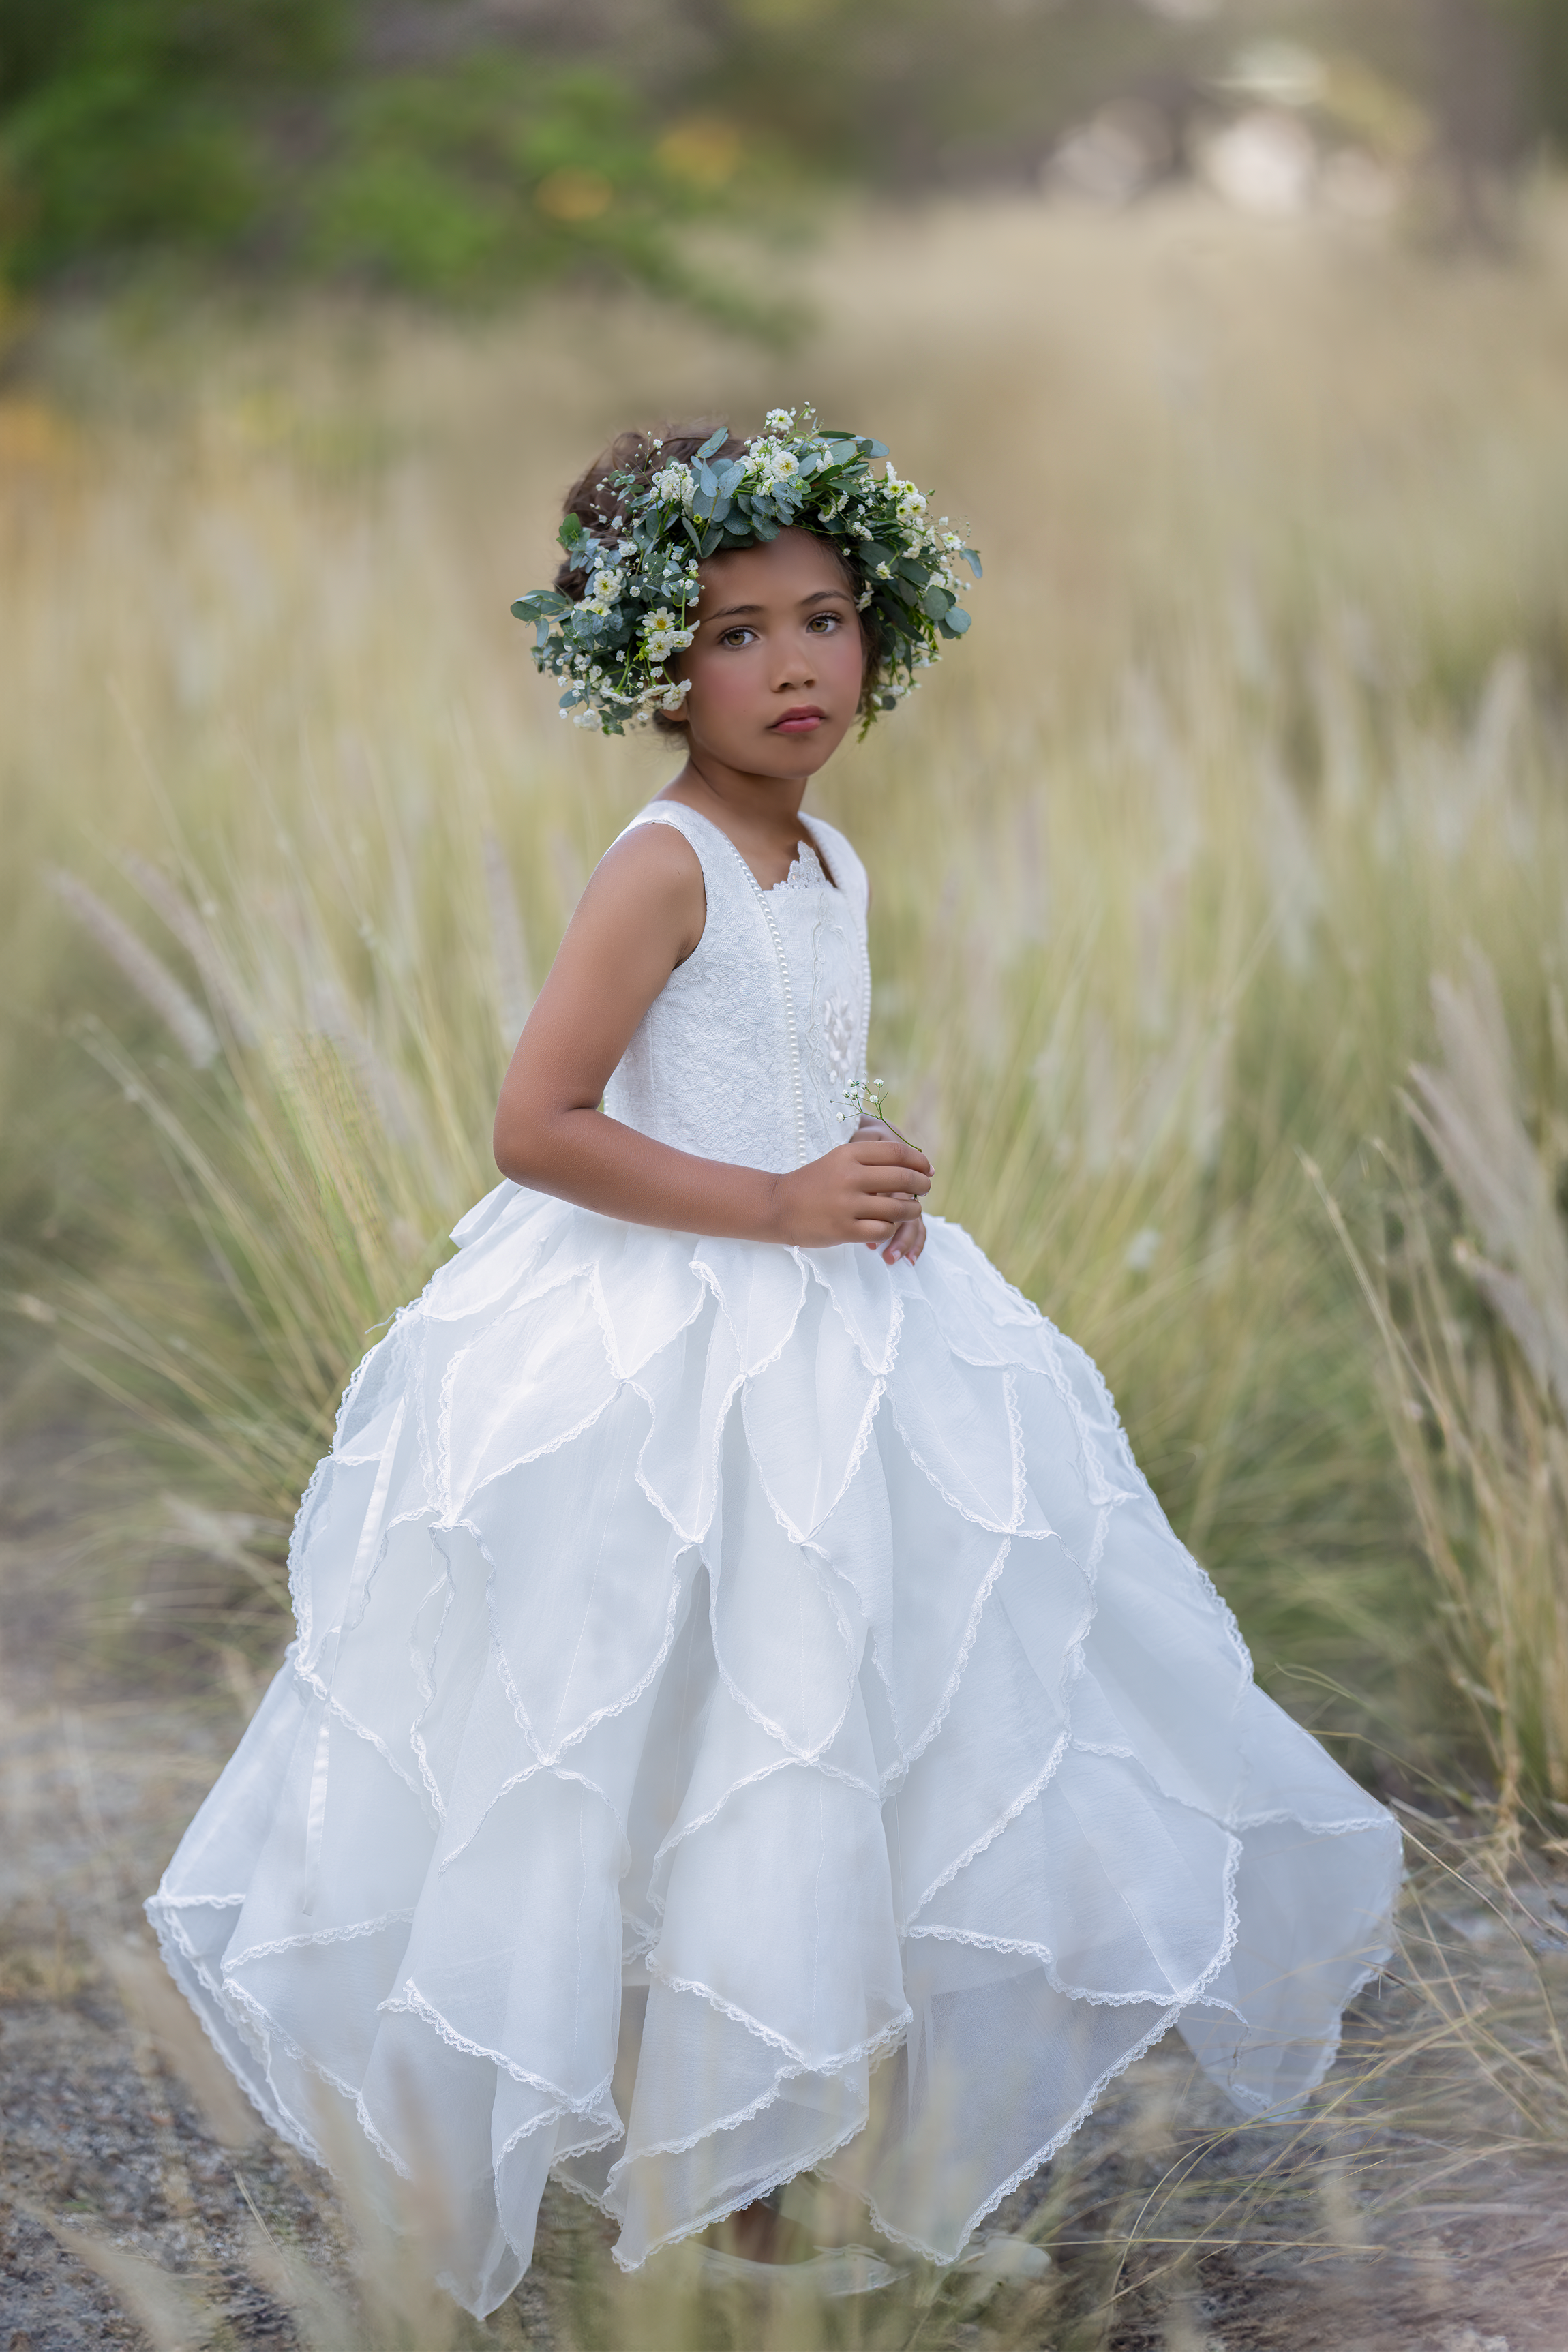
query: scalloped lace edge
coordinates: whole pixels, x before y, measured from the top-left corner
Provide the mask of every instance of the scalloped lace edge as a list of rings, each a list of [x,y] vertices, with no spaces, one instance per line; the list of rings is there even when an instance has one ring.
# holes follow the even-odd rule
[[[775,2077],[776,2082],[809,2074],[837,2076],[862,2061],[875,2049],[896,2042],[907,2030],[913,2014],[907,2004],[900,2019],[843,2053],[820,2062],[810,2059],[798,2047],[700,1980],[678,1977],[658,1967],[656,1954],[646,1962],[650,1979],[665,1990],[692,1995],[763,2043],[794,2062]],[[706,2126],[682,2142],[658,2144],[638,2152],[638,2162],[646,2156],[685,2153],[717,2128],[728,2128],[752,2118],[767,2102],[765,2098],[720,2123]]]
[[[461,2034],[421,1992],[410,1975],[403,1977],[398,1991],[376,2004],[379,2014],[410,2014],[431,2030],[444,2044],[467,2055],[490,2063],[510,2078],[555,2102],[555,2115],[588,2116],[610,2100],[613,2069],[580,2101],[553,2081],[521,2066],[502,2053]]]

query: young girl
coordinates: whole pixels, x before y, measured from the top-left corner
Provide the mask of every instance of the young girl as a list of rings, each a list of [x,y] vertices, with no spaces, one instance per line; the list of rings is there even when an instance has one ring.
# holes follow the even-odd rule
[[[1209,2074],[1252,2113],[1300,2100],[1331,2063],[1342,2007],[1384,1958],[1400,1857],[1394,1822],[1253,1685],[1236,1624],[1139,1475],[1096,1368],[926,1205],[931,1165],[866,1105],[868,877],[847,839],[802,806],[816,771],[964,626],[953,563],[967,554],[866,442],[773,411],[760,437],[626,436],[572,494],[558,588],[521,601],[572,716],[611,731],[647,715],[685,748],[680,772],[606,852],[584,896],[505,1078],[494,1135],[503,1181],[456,1230],[459,1249],[361,1365],[298,1518],[291,1563],[299,1638],[150,1906],[169,1964],[240,2081],[275,2128],[314,2155],[338,2102],[388,2165],[437,2184],[445,2284],[479,2315],[506,2298],[529,2263],[541,2191],[553,2175],[616,2218],[623,2267],[728,2216],[741,2254],[795,2256],[768,2193],[815,2167],[860,2196],[882,2236],[941,2263],[1083,2121],[1107,2081],[1175,2025]]]

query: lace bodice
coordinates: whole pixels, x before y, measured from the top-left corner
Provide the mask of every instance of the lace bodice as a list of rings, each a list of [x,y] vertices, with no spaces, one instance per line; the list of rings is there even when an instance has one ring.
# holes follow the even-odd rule
[[[786,880],[764,892],[733,844],[706,818],[679,803],[660,802],[645,808],[632,824],[665,823],[682,834],[700,861],[706,897],[706,919],[700,942],[650,1005],[605,1089],[605,1112],[643,1133],[702,1156],[777,1171],[805,1164],[846,1139],[844,1087],[865,1076],[871,988],[866,941],[867,876],[845,836],[820,820],[802,820],[803,832],[820,845],[835,879],[805,841]]]

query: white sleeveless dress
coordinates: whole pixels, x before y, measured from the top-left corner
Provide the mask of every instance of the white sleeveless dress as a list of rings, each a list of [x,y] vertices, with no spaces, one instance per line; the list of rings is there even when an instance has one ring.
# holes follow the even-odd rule
[[[1331,2063],[1342,2005],[1385,1957],[1401,1851],[1394,1821],[1255,1685],[1236,1624],[1140,1475],[1096,1368],[939,1217],[914,1266],[851,1244],[805,1251],[631,1226],[503,1182],[456,1228],[459,1249],[360,1365],[299,1515],[290,1559],[298,1640],[148,1907],[173,1972],[262,2115],[306,2153],[331,2152],[336,2104],[397,2171],[437,2168],[448,2216],[443,2283],[479,2315],[504,2300],[530,2262],[539,2196],[552,2173],[616,2217],[623,2267],[815,2165],[853,2185],[887,2234],[940,2263],[1080,2124],[1108,2080],[1175,2025],[1213,2078],[1253,2113],[1300,2098]],[[607,1113],[704,1156],[784,1171],[846,1140],[844,1085],[864,1074],[869,998],[864,869],[826,824],[784,883],[764,894],[726,837],[685,807],[658,803],[637,819],[675,826],[700,858],[708,907],[702,941],[650,1008],[605,1092]]]

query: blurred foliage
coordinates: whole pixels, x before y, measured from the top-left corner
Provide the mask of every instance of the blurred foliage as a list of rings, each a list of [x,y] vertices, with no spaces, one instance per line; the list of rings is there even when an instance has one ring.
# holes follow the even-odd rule
[[[0,231],[11,271],[25,281],[47,277],[89,256],[151,246],[195,249],[230,248],[255,236],[276,197],[283,158],[268,152],[260,132],[267,113],[341,72],[347,57],[347,25],[335,0],[7,0],[0,69]]]
[[[644,97],[603,61],[586,65],[487,40],[389,67],[376,63],[363,18],[343,0],[6,0],[0,58],[0,273],[28,287],[150,256],[205,258],[256,268],[327,269],[392,289],[463,298],[577,271],[632,281],[743,326],[767,326],[767,309],[689,258],[679,230],[722,201],[731,215],[766,175],[766,148],[746,151],[730,125],[696,117],[659,121]]]
[[[474,299],[574,274],[633,284],[745,326],[766,325],[767,308],[693,258],[695,222],[758,226],[787,189],[838,183],[897,190],[989,180],[1031,185],[1064,131],[1118,95],[1151,99],[1176,126],[1224,100],[1225,68],[1256,36],[1290,36],[1341,61],[1368,60],[1392,90],[1418,99],[1443,153],[1510,169],[1544,135],[1568,142],[1568,8],[1563,0],[1233,0],[1202,10],[1163,0],[509,0],[505,7],[472,0],[0,0],[0,278],[21,288],[93,279],[150,256],[259,272],[321,272],[421,295]]]

